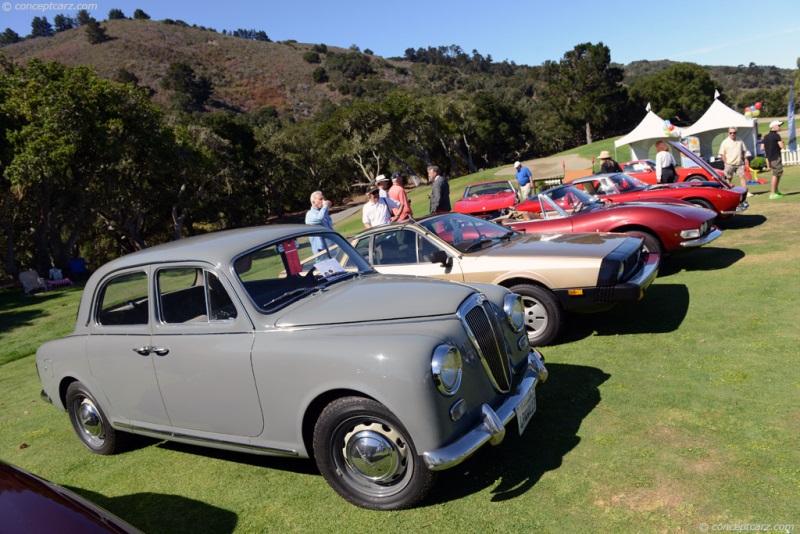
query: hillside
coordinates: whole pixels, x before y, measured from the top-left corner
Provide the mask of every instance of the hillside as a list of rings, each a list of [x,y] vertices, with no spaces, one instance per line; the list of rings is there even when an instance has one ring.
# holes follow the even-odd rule
[[[148,86],[155,91],[154,100],[163,103],[165,96],[159,82],[172,62],[182,62],[191,66],[197,74],[207,76],[214,84],[214,98],[221,106],[248,112],[271,106],[283,113],[287,112],[297,117],[315,113],[325,101],[337,102],[343,98],[342,94],[325,83],[313,83],[313,72],[319,65],[304,61],[303,54],[310,51],[313,45],[290,42],[277,43],[241,39],[207,30],[150,20],[111,20],[102,22],[111,40],[93,46],[87,40],[84,28],[77,28],[57,33],[52,37],[34,38],[3,47],[5,55],[22,62],[35,58],[50,61],[55,60],[70,66],[93,65],[101,77],[114,78],[121,67],[138,77],[140,85]],[[403,83],[403,77],[390,67],[404,62],[392,62],[373,57],[371,61],[378,78],[391,83]],[[346,49],[328,47],[329,53],[346,54]]]

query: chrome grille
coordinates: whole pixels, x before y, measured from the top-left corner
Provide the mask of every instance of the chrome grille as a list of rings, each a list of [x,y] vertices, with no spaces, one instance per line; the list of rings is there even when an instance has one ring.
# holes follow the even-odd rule
[[[459,310],[459,315],[476,350],[483,366],[496,390],[504,393],[510,390],[510,370],[508,358],[504,349],[505,345],[502,335],[502,328],[493,312],[489,308],[490,304],[481,296],[476,294],[465,302]]]

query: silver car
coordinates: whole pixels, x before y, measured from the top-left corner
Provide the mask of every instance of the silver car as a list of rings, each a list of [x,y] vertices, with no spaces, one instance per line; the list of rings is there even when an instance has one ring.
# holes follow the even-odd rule
[[[349,502],[367,508],[387,510],[409,507],[421,500],[432,486],[436,472],[459,464],[486,443],[499,444],[513,419],[521,434],[536,409],[535,387],[548,376],[540,354],[528,345],[521,298],[498,286],[379,274],[336,232],[304,225],[251,228],[208,234],[146,249],[110,262],[91,275],[83,294],[73,334],[41,346],[36,355],[43,396],[67,413],[83,444],[97,454],[113,454],[128,433],[257,454],[313,458],[329,484]]]

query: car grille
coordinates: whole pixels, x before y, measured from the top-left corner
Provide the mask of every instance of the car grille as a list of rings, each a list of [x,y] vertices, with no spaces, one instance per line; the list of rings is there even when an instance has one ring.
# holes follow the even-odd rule
[[[459,315],[485,369],[495,389],[499,392],[505,393],[509,391],[511,386],[510,365],[505,349],[505,344],[502,334],[502,328],[490,307],[490,303],[481,296],[476,294],[462,304],[459,310]]]

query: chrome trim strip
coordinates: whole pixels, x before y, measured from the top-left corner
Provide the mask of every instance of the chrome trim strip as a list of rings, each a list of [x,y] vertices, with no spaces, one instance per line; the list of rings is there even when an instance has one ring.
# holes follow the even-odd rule
[[[713,241],[722,235],[722,230],[716,228],[704,236],[696,239],[681,242],[680,245],[681,247],[686,248],[696,247],[704,245]]]
[[[535,389],[538,383],[543,382],[547,379],[548,373],[537,350],[532,350],[528,355],[528,361],[526,371],[521,381],[516,388],[513,395],[509,395],[501,405],[495,410],[485,404],[481,407],[481,417],[474,427],[454,442],[441,448],[431,451],[427,451],[422,454],[426,467],[434,471],[448,469],[461,463],[468,458],[487,442],[497,445],[503,440],[506,431],[505,426],[516,416],[515,409],[531,389]]]
[[[160,431],[125,423],[114,423],[114,427],[145,434],[162,436],[168,440],[182,440],[201,443],[218,445],[248,451],[255,451],[284,456],[299,457],[299,453],[295,450],[287,449],[280,449],[239,443],[222,440],[218,440],[173,432]]]

